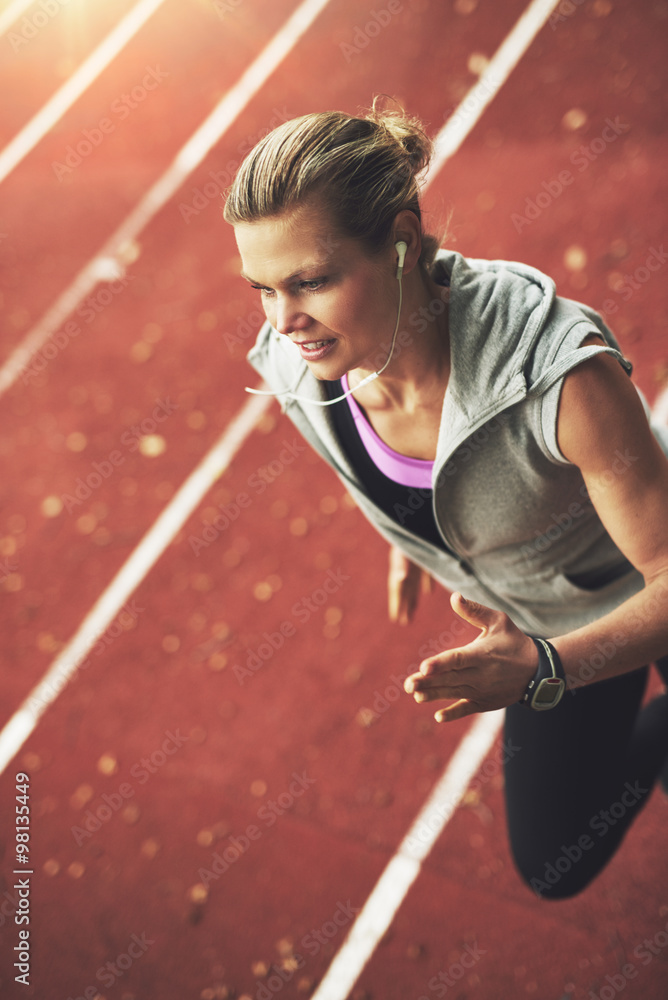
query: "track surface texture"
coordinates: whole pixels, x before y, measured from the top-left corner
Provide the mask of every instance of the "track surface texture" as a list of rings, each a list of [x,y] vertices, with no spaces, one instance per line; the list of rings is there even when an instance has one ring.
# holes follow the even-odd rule
[[[446,637],[454,619],[444,590],[426,596],[408,628],[388,624],[385,599],[387,548],[344,494],[339,482],[271,401],[155,561],[53,697],[0,776],[0,993],[9,999],[188,1000],[296,998],[314,995],[369,895],[471,725],[471,719],[440,727],[398,687],[425,643]],[[334,108],[356,113],[378,93],[394,95],[437,135],[526,8],[523,0],[379,0],[378,6],[330,0],[193,171],[119,255],[116,272],[102,276],[0,396],[1,726],[10,721],[180,487],[250,400],[243,388],[258,381],[244,360],[261,320],[259,302],[242,280],[232,232],[222,219],[222,194],[244,154],[269,128],[301,113]],[[666,240],[666,121],[668,4],[663,0],[562,0],[425,195],[427,225],[437,230],[452,210],[449,244],[468,256],[525,261],[553,275],[560,292],[605,312],[651,405],[668,381],[666,278],[662,241]],[[349,993],[356,1000],[514,1000],[661,999],[668,996],[668,801],[658,788],[612,862],[584,894],[562,903],[540,901],[518,878],[508,853],[498,738]],[[10,357],[174,160],[179,151],[296,9],[297,0],[166,0],[9,174],[0,187],[0,364]],[[135,5],[129,0],[47,0],[29,5],[0,39],[0,146],[11,141]],[[26,907],[16,889],[15,775],[26,772],[30,786],[29,925],[15,922]],[[19,930],[30,929],[30,985],[15,982]]]

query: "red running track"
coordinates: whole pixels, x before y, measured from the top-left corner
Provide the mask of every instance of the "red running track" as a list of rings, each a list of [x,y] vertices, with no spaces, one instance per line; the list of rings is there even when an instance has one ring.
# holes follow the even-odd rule
[[[445,592],[433,593],[408,629],[387,625],[384,594],[386,547],[347,501],[335,476],[304,448],[275,404],[135,593],[121,634],[99,647],[55,701],[1,779],[3,865],[0,971],[4,995],[62,1000],[83,996],[135,1000],[310,995],[343,942],[353,910],[362,906],[470,723],[436,727],[430,711],[405,698],[381,701],[428,641],[448,631],[452,618]],[[119,294],[100,295],[72,315],[81,332],[38,373],[17,381],[1,400],[3,465],[1,528],[4,722],[26,697],[180,485],[245,403],[254,378],[244,361],[259,306],[239,278],[234,243],[215,198],[194,201],[214,174],[225,176],[254,140],[284,117],[332,107],[355,111],[379,91],[394,94],[438,132],[525,8],[522,3],[406,1],[378,35],[349,53],[371,13],[356,3],[333,0],[185,185],[141,234]],[[468,255],[524,260],[553,274],[562,292],[605,310],[651,402],[667,379],[662,271],[644,281],[647,256],[662,247],[665,219],[665,3],[587,0],[544,28],[462,146],[435,179],[425,198],[435,225],[453,208],[453,245]],[[667,874],[663,851],[666,802],[658,790],[606,872],[578,899],[551,905],[536,900],[515,875],[508,852],[497,750],[449,823],[351,995],[386,1000],[439,996],[432,979],[456,966],[467,949],[476,961],[448,992],[461,999],[604,997],[623,980],[623,997],[660,1000],[668,993]],[[293,3],[227,3],[168,1],[1,187],[2,355],[6,358],[132,208],[291,12]],[[132,5],[72,2],[17,51],[1,37],[0,86],[13,96],[0,115],[2,142],[10,140]],[[31,775],[31,987],[14,983],[14,775]],[[79,165],[57,178],[53,165],[106,115],[116,127]],[[202,891],[200,871],[250,827],[260,832],[240,858]],[[197,554],[189,539],[244,491],[253,502]],[[57,505],[114,452],[123,460],[80,504]],[[145,77],[148,66],[167,74],[125,118],[111,109]],[[574,177],[532,220],[519,219],[564,170]],[[145,431],[161,435],[164,451],[145,455],[136,445]],[[308,603],[329,578],[333,593],[313,612]],[[607,119],[627,127],[601,149]],[[105,819],[95,831],[82,825],[96,811]],[[258,661],[258,648],[271,640],[279,648]],[[658,953],[644,961],[646,938]]]

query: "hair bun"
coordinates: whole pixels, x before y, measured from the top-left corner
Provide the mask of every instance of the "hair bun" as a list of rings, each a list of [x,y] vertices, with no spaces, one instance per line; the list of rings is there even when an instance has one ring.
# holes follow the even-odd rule
[[[374,98],[371,109],[366,113],[366,119],[375,123],[379,128],[383,128],[403,149],[412,172],[415,176],[428,166],[433,152],[433,143],[424,131],[421,121],[416,117],[407,115],[401,106],[395,100],[396,109],[387,108],[386,102],[394,100],[382,95]]]

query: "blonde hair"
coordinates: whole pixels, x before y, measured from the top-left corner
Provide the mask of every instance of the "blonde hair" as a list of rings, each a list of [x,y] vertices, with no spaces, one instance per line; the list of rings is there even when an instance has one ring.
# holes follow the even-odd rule
[[[314,198],[321,200],[328,208],[341,233],[362,242],[372,254],[380,253],[390,241],[393,221],[399,211],[410,210],[422,221],[418,179],[429,164],[433,147],[419,120],[403,113],[380,108],[379,98],[375,98],[372,106],[362,118],[338,112],[313,113],[284,122],[263,138],[245,158],[227,195],[223,218],[231,224],[257,221],[299,206]],[[442,239],[423,233],[420,264],[429,270]]]

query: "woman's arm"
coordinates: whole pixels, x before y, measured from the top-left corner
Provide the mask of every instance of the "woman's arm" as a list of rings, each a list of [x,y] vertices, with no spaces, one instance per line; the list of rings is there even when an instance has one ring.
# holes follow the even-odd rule
[[[668,462],[649,427],[638,393],[615,359],[601,354],[573,371],[564,381],[557,428],[559,446],[564,456],[579,467],[597,513],[618,548],[644,576],[645,588],[607,615],[589,625],[553,640],[567,673],[578,686],[583,683],[581,662],[600,661],[600,646],[604,646],[607,663],[598,670],[595,680],[610,677],[635,669],[668,653]]]
[[[601,354],[575,368],[563,381],[557,429],[559,446],[565,457],[580,468],[592,501],[606,529],[624,555],[645,577],[644,589],[606,615],[588,625],[552,640],[564,664],[569,687],[578,687],[634,670],[668,653],[668,463],[650,429],[638,393],[616,359]],[[465,602],[455,593],[451,603],[456,613],[481,629],[481,634],[466,646],[430,657],[421,664],[420,671],[407,679],[406,688],[419,701],[455,698],[459,700],[436,714],[437,721],[449,721],[476,712],[505,707],[520,699],[538,664],[534,644],[504,614],[471,602]]]

